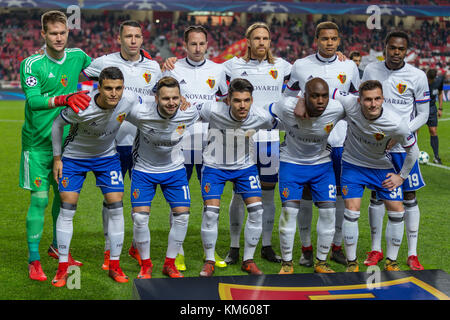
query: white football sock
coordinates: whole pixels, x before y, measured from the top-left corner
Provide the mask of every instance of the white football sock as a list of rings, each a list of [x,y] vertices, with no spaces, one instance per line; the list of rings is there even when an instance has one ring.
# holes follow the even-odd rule
[[[258,243],[260,239],[262,231],[262,220],[263,208],[261,202],[256,202],[248,205],[247,206],[248,215],[244,230],[245,247],[244,248],[243,261],[253,259],[255,250]]]
[[[282,207],[279,222],[279,229],[280,247],[283,261],[291,261],[292,257],[295,235],[297,224],[297,217],[299,210],[300,204],[292,201],[287,201],[282,204]]]
[[[389,258],[391,260],[397,260],[399,249],[402,241],[404,230],[404,212],[396,212],[388,211],[388,218],[389,218],[387,222],[385,235],[386,239],[386,258]]]
[[[69,203],[61,202],[61,206],[59,215],[57,219],[56,226],[56,230],[58,246],[59,259],[59,263],[68,262],[68,258],[70,245],[73,233],[73,218],[75,214],[77,206]]]
[[[320,204],[318,209],[319,215],[316,228],[317,228],[317,246],[316,255],[317,259],[322,260],[322,261],[326,260],[329,252],[335,231],[335,215],[336,209],[334,203],[327,203],[325,204]]]
[[[170,226],[172,229],[173,224],[174,214],[172,210],[170,210],[169,219]],[[184,256],[184,252],[183,245],[181,245],[178,252],[179,254]]]
[[[240,240],[241,230],[244,222],[245,214],[245,204],[240,194],[236,194],[233,190],[232,198],[229,207],[230,234],[230,247],[239,248],[240,246]]]
[[[274,193],[275,189],[266,190],[262,189],[262,203],[263,207],[262,226],[262,246],[271,246],[271,242],[274,224],[275,214],[276,210],[274,200]]]
[[[202,242],[204,250],[206,256],[206,260],[215,261],[215,247],[217,239],[218,233],[218,223],[220,208],[216,206],[204,206],[202,218],[201,229],[201,234]]]
[[[306,200],[302,199],[300,203],[300,207],[299,212],[297,216],[299,233],[302,244],[303,247],[307,247],[311,246],[311,229],[313,210],[312,206],[314,201],[310,200]]]
[[[149,212],[142,211],[144,212],[135,212],[132,214],[133,220],[133,237],[135,240],[134,244],[136,247],[142,260],[146,260],[150,258],[150,247],[151,239],[149,227],[148,225],[149,221]]]
[[[356,257],[357,244],[359,235],[358,224],[358,220],[360,216],[360,212],[351,210],[345,209],[344,213],[343,232],[345,248],[346,256],[348,261],[355,261]]]
[[[383,201],[371,199],[368,209],[369,217],[369,223],[371,231],[372,247],[372,251],[377,251],[381,252],[381,245],[383,226],[383,221],[385,213],[385,207]]]
[[[338,195],[336,198],[336,204],[335,225],[335,232],[332,243],[333,244],[337,246],[341,246],[342,244],[343,239],[342,226],[344,218],[345,204],[345,203],[342,197]]]
[[[404,200],[405,216],[406,233],[407,237],[408,251],[408,256],[417,255],[417,249],[418,235],[420,219],[420,211],[416,199],[411,200]]]
[[[123,201],[119,201],[113,203],[107,204],[108,216],[108,233],[110,240],[111,245],[110,252],[110,260],[119,260],[123,245],[124,237],[124,228],[123,205]]]
[[[175,258],[179,251],[185,239],[188,227],[189,215],[189,211],[179,213],[173,213],[173,217],[172,224],[169,234],[168,239],[168,246],[166,254],[166,258]]]

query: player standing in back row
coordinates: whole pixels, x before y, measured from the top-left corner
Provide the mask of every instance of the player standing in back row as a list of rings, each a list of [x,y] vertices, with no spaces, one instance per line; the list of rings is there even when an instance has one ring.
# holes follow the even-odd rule
[[[26,95],[25,110],[25,122],[22,128],[22,145],[19,186],[30,191],[31,199],[27,215],[26,224],[29,259],[29,277],[34,280],[45,281],[47,278],[40,265],[39,245],[43,231],[45,210],[49,202],[48,194],[51,185],[53,187],[54,195],[52,208],[53,228],[53,241],[48,251],[50,256],[58,259],[56,231],[56,222],[59,214],[60,200],[57,184],[52,177],[53,156],[52,151],[51,128],[54,120],[58,115],[62,106],[69,106],[76,112],[84,109],[88,106],[90,99],[85,92],[76,92],[80,72],[90,64],[91,58],[80,49],[66,49],[69,31],[65,14],[58,11],[50,11],[43,14],[41,18],[42,29],[41,35],[45,41],[46,48],[43,54],[34,55],[22,61],[20,69],[21,86]],[[69,263],[76,265],[81,265],[81,263],[73,260],[69,254]]]

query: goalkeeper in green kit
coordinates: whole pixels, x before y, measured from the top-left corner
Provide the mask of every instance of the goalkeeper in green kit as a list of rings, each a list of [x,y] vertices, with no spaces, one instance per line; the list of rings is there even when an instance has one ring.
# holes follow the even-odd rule
[[[45,41],[46,48],[44,53],[34,55],[22,61],[20,68],[20,75],[22,88],[26,95],[25,114],[25,122],[22,128],[22,147],[19,183],[20,187],[31,191],[31,199],[26,220],[27,237],[29,256],[29,277],[34,280],[45,281],[47,278],[40,265],[39,245],[43,230],[45,210],[49,202],[49,190],[52,185],[55,196],[52,205],[53,227],[53,242],[48,250],[48,254],[54,258],[58,258],[56,231],[56,221],[60,208],[60,201],[57,182],[52,177],[53,160],[51,130],[54,119],[59,115],[62,107],[69,106],[76,112],[83,110],[89,105],[90,98],[85,91],[77,92],[79,73],[91,63],[91,58],[80,49],[66,49],[69,30],[67,24],[67,18],[64,13],[57,11],[50,11],[43,14],[41,19],[42,25],[41,34]],[[83,265],[69,256],[69,263],[77,266]]]

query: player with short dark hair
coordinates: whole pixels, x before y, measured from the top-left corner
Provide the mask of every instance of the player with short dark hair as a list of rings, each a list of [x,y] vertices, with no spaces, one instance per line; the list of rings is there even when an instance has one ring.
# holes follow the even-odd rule
[[[362,78],[363,72],[364,71],[359,68],[362,58],[362,57],[359,51],[351,51],[349,55],[349,59],[353,61],[357,65],[359,73],[360,78]]]
[[[53,159],[52,152],[51,128],[53,121],[58,115],[62,106],[69,106],[76,112],[83,110],[88,106],[90,98],[86,95],[87,91],[77,92],[78,79],[80,72],[90,64],[91,60],[81,49],[73,48],[66,48],[69,31],[65,14],[59,11],[48,11],[41,16],[42,26],[41,35],[45,42],[46,46],[43,54],[36,54],[23,60],[20,67],[21,86],[26,96],[25,109],[25,122],[22,128],[22,147],[19,180],[19,186],[30,191],[31,200],[26,219],[26,228],[29,258],[29,277],[34,280],[43,281],[47,279],[40,263],[39,244],[43,233],[44,217],[45,210],[49,202],[48,194],[51,185],[54,192],[54,197],[52,207],[53,229],[53,241],[48,250],[48,255],[58,259],[56,228],[56,222],[59,213],[60,201],[57,185],[51,175]],[[81,263],[72,259],[69,254],[69,264],[82,265]]]
[[[116,148],[115,137],[120,127],[127,115],[135,105],[142,104],[142,98],[132,93],[124,92],[124,78],[122,72],[117,67],[107,67],[100,73],[98,90],[90,94],[91,100],[89,108],[79,114],[68,108],[64,109],[55,120],[52,127],[52,142],[54,162],[53,167],[54,179],[59,182],[59,189],[61,197],[61,207],[57,222],[57,233],[59,257],[59,263],[57,272],[51,284],[57,287],[65,286],[68,275],[68,254],[73,232],[73,220],[76,210],[80,192],[87,173],[92,170],[96,178],[96,184],[102,191],[108,217],[108,234],[111,244],[111,252],[109,264],[109,276],[119,283],[128,282],[128,278],[120,268],[119,260],[123,244],[124,235],[123,198],[124,186],[119,157]],[[70,133],[63,146],[61,142],[64,128],[67,124],[71,125]]]
[[[208,143],[203,152],[204,165],[202,172],[202,195],[204,202],[204,207],[201,228],[202,242],[206,257],[206,261],[199,276],[208,277],[213,275],[215,267],[215,247],[218,235],[218,221],[220,209],[220,200],[226,181],[234,182],[236,194],[240,194],[244,200],[248,211],[248,215],[244,233],[245,242],[244,253],[241,269],[247,273],[257,275],[262,274],[253,259],[255,250],[262,232],[262,218],[261,187],[258,173],[253,156],[254,147],[253,136],[257,130],[262,128],[267,129],[273,128],[277,123],[267,109],[253,104],[252,92],[254,92],[254,86],[246,79],[236,78],[230,83],[228,100],[229,106],[221,102],[213,102],[205,104],[200,111],[201,118],[209,123],[208,136]]]
[[[334,90],[332,97],[343,104],[348,122],[347,136],[342,159],[342,172],[341,179],[342,193],[345,200],[345,208],[343,228],[344,239],[347,262],[347,272],[358,272],[359,268],[357,260],[356,250],[358,239],[358,221],[360,214],[361,200],[365,187],[375,190],[378,199],[383,201],[388,211],[388,221],[386,227],[386,259],[384,267],[386,271],[399,271],[400,269],[396,260],[403,237],[405,209],[403,205],[403,199],[402,186],[417,160],[419,152],[415,136],[406,122],[392,110],[384,107],[383,86],[378,80],[370,80],[362,83],[359,89],[359,97],[354,96]],[[406,156],[402,165],[399,169],[395,169],[390,159],[386,155],[386,146],[392,139],[401,144],[405,150]]]

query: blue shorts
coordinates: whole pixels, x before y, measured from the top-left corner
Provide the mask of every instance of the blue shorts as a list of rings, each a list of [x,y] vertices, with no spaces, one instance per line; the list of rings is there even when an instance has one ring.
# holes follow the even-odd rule
[[[206,166],[203,166],[202,173],[202,179],[201,184],[202,190],[202,196],[204,200],[215,199],[220,199],[226,182],[230,181],[234,183],[234,188],[235,192],[241,194],[244,199],[251,197],[261,197],[261,187],[256,164],[248,168],[239,170],[233,170],[217,169]]]
[[[389,173],[395,173],[395,169],[375,169],[354,165],[342,160],[341,190],[343,199],[358,198],[362,198],[365,186],[366,187],[377,192],[377,199],[393,201],[402,201],[403,199],[402,187],[399,187],[392,191],[382,187],[382,182],[387,179],[386,175]]]
[[[422,176],[420,169],[418,159],[414,165],[410,172],[408,178],[404,182],[402,186],[404,192],[412,191],[416,191],[425,186],[425,183]],[[397,172],[400,172],[407,154],[405,153],[407,152],[397,153],[392,152],[388,154],[391,156],[394,167]]]
[[[279,149],[280,145],[279,141],[268,141],[266,142],[256,142],[257,162],[258,173],[260,177],[261,181],[265,182],[274,183],[278,182],[279,160]]]
[[[62,160],[63,164],[62,177],[59,181],[59,192],[75,192],[80,193],[83,184],[86,177],[87,172],[92,171],[96,178],[96,186],[101,188],[103,194],[114,192],[123,192],[124,190],[123,178],[120,164],[119,155],[115,154],[114,156],[88,159],[75,159],[63,157]]]
[[[171,208],[178,207],[190,207],[190,194],[189,185],[187,180],[185,167],[181,169],[164,173],[148,173],[136,170],[133,169],[131,181],[131,207],[150,206],[156,192],[157,186],[159,184],[166,200],[169,204]]]
[[[342,159],[343,147],[332,147],[330,156],[332,160],[334,173],[335,174],[336,186],[339,187],[342,185],[340,183],[341,177],[342,163]]]
[[[132,146],[116,146],[116,149],[120,156],[120,160],[121,166],[122,175],[124,178],[128,170],[129,177],[131,180],[131,173],[133,165],[132,148]]]
[[[280,162],[280,175],[279,187],[280,197],[282,202],[289,201],[301,201],[304,186],[307,185],[310,187],[313,202],[336,201],[336,189],[332,163],[328,162],[323,164],[315,165],[302,165],[285,162]]]

